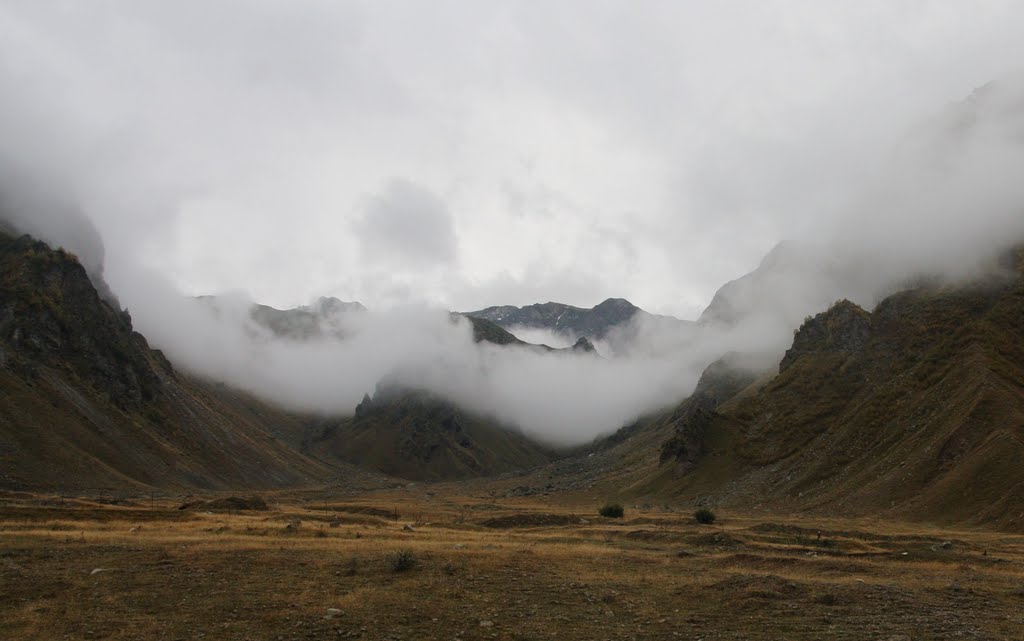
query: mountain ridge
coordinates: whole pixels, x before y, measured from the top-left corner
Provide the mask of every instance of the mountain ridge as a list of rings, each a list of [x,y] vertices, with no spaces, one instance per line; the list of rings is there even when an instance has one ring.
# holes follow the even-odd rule
[[[372,475],[348,466],[329,465],[302,455],[281,438],[303,429],[299,420],[252,397],[176,371],[160,351],[150,349],[144,337],[132,329],[130,316],[101,297],[77,257],[29,237],[0,234],[0,411],[0,483],[9,488],[230,488],[270,488],[347,478],[371,485],[377,482]]]
[[[467,317],[481,318],[492,322],[506,329],[513,329],[519,327],[549,330],[566,336],[567,342],[572,343],[584,337],[593,340],[603,340],[616,330],[625,331],[633,324],[648,321],[668,323],[684,327],[694,325],[690,322],[673,317],[653,314],[645,311],[623,298],[609,298],[591,308],[583,308],[555,302],[540,303],[519,307],[509,305],[488,307],[480,310],[464,313]]]
[[[845,300],[804,321],[776,374],[758,388],[716,403],[709,414],[680,420],[674,437],[662,447],[662,467],[649,478],[647,488],[671,488],[672,493],[712,495],[724,504],[746,504],[756,501],[848,514],[895,513],[921,520],[993,524],[1010,529],[1022,529],[1024,472],[1009,462],[1024,454],[1024,384],[1024,279],[1018,274],[1014,279],[977,282],[969,287],[928,287],[903,291],[886,298],[870,313]],[[691,457],[692,445],[696,434],[700,455]],[[1024,252],[1017,252],[1014,259],[1024,266]]]

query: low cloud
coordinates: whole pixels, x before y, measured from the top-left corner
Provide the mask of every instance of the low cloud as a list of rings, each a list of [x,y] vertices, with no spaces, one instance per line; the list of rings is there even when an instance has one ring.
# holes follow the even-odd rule
[[[206,378],[229,383],[293,410],[349,415],[357,403],[383,379],[412,388],[426,390],[546,442],[559,445],[578,443],[611,431],[649,410],[669,405],[690,391],[698,373],[689,362],[678,361],[671,352],[628,359],[604,359],[572,352],[547,353],[534,349],[473,342],[470,323],[443,310],[415,307],[343,315],[334,321],[344,339],[329,337],[299,341],[274,336],[253,322],[249,314],[251,302],[241,294],[218,297],[216,303],[183,297],[157,275],[138,273],[136,278],[118,283],[119,292],[130,302],[136,326],[179,367]]]
[[[866,306],[922,273],[960,281],[977,273],[995,252],[1024,238],[1024,80],[999,74],[1023,54],[1019,5],[889,7],[888,3],[747,3],[738,11],[715,4],[645,3],[643,8],[568,2],[542,14],[521,4],[463,3],[425,7],[366,2],[277,4],[210,1],[201,7],[140,2],[104,11],[66,3],[8,3],[0,13],[0,201],[19,226],[78,253],[96,276],[101,267],[141,331],[179,367],[241,387],[297,410],[345,413],[384,376],[397,376],[554,442],[579,442],[686,396],[707,364],[729,350],[753,354],[760,365],[775,363],[803,318],[844,297]],[[723,282],[756,268],[760,257],[782,239],[792,239],[753,276],[726,288],[713,308],[729,317],[695,326],[640,320],[597,343],[605,359],[478,346],[442,310],[555,300],[581,306],[620,295],[647,309],[693,317]],[[251,299],[286,306],[331,293],[379,309],[345,326],[345,341],[297,343],[260,335],[246,316]],[[190,295],[241,287],[253,295],[229,297],[215,316]],[[517,329],[524,338],[559,345],[560,337]],[[76,212],[85,212],[107,244],[104,249]]]
[[[742,354],[751,369],[772,369],[791,342],[793,333],[805,316],[821,311],[838,298],[849,298],[869,308],[893,289],[923,275],[964,281],[976,275],[1000,251],[1024,239],[1024,190],[1013,171],[1024,164],[1023,110],[1009,108],[1024,101],[1024,83],[1012,78],[994,94],[986,93],[955,107],[953,113],[914,133],[915,147],[903,147],[880,164],[875,179],[862,185],[861,197],[845,205],[810,238],[779,245],[752,274],[725,286],[698,325],[644,316],[607,334],[596,346],[607,357],[475,344],[467,321],[453,321],[444,309],[400,305],[391,310],[347,315],[337,325],[345,339],[281,340],[256,327],[249,316],[250,298],[239,295],[219,298],[216,314],[206,304],[183,295],[161,275],[130,264],[113,265],[111,283],[132,312],[138,328],[180,368],[240,387],[296,411],[346,414],[384,378],[429,391],[553,444],[578,443],[611,431],[641,415],[669,406],[689,395],[705,366],[729,352]],[[443,207],[429,194],[404,183],[388,187],[374,207],[384,220],[368,236],[384,244],[383,233],[427,211],[426,219],[444,223]],[[571,338],[524,328],[513,328],[522,338],[560,346]],[[449,255],[446,242],[427,241],[424,261]],[[57,209],[34,210],[42,231],[44,217],[66,222]],[[931,150],[949,144],[955,153],[937,157]],[[394,242],[414,244],[412,234]]]
[[[354,224],[354,229],[360,240],[361,257],[369,264],[401,265],[408,267],[429,267],[450,265],[456,262],[458,246],[453,217],[444,201],[425,188],[405,179],[392,179],[376,194],[367,199],[362,218]]]

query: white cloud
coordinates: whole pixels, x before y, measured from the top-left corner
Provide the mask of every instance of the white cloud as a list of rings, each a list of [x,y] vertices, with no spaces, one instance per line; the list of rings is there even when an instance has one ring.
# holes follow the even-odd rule
[[[1016,28],[1024,14],[1020,3],[991,1],[961,5],[924,2],[767,2],[681,3],[563,2],[539,8],[518,3],[295,2],[215,0],[199,3],[113,2],[98,8],[69,3],[0,3],[1,151],[68,180],[113,252],[168,273],[177,285],[193,293],[244,287],[265,302],[290,305],[324,293],[363,299],[368,305],[393,304],[391,287],[374,276],[350,230],[366,215],[367,200],[397,175],[438,198],[432,209],[447,212],[459,242],[453,249],[446,237],[425,237],[451,271],[422,274],[422,251],[388,266],[397,281],[442,306],[477,307],[506,302],[479,285],[512,278],[533,302],[562,297],[583,305],[622,295],[646,307],[692,316],[720,283],[749,269],[777,240],[800,232],[850,199],[875,158],[905,127],[1009,69],[1024,53]],[[589,284],[530,279],[533,264],[589,277]],[[231,244],[204,241],[211,225],[235,229]],[[196,222],[195,211],[217,222]]]
[[[365,264],[383,263],[400,269],[430,267],[450,264],[456,261],[458,248],[453,219],[445,203],[428,190],[407,180],[391,179],[380,192],[370,197],[364,208],[363,217],[355,222],[354,228],[360,239],[361,258]]]
[[[184,365],[305,408],[345,409],[394,368],[416,372],[434,389],[555,438],[577,440],[686,393],[704,364],[729,348],[778,353],[808,309],[847,294],[867,304],[892,281],[922,268],[962,274],[986,249],[1021,236],[1021,93],[985,98],[975,112],[951,105],[1024,59],[1024,4],[986,0],[967,4],[879,0],[851,3],[770,0],[528,3],[260,1],[58,3],[0,2],[0,160],[89,215],[106,244],[109,278],[145,333]],[[411,304],[462,310],[554,300],[587,307],[609,297],[626,297],[647,310],[694,318],[721,284],[752,269],[783,238],[800,239],[833,260],[836,275],[796,269],[785,282],[756,289],[765,305],[739,326],[713,334],[651,330],[634,353],[580,373],[577,361],[469,347],[463,330],[439,329],[437,315],[406,311]],[[328,295],[396,310],[348,346],[322,351],[250,346],[231,329],[217,328],[182,304],[180,296],[234,290],[281,307]],[[71,231],[71,219],[48,207],[34,228]],[[469,379],[441,369],[489,374]]]

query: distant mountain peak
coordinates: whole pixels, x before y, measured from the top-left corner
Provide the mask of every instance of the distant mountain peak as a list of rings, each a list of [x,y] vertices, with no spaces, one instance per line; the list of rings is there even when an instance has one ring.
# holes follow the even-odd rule
[[[466,316],[488,320],[507,329],[517,327],[544,329],[564,334],[574,341],[582,337],[590,337],[601,340],[614,328],[627,325],[638,315],[653,316],[623,298],[609,298],[589,309],[555,302],[540,303],[521,307],[509,306],[496,306],[472,312],[466,312]]]
[[[596,349],[592,343],[585,337],[580,337],[572,347],[572,350],[577,352],[596,353]]]
[[[359,302],[353,302],[343,301],[335,297],[328,297],[320,296],[313,303],[295,308],[299,310],[307,311],[319,316],[330,316],[342,313],[357,312],[362,312],[367,311],[367,308]]]
[[[287,309],[280,309],[267,305],[247,302],[249,318],[258,326],[268,331],[275,337],[296,340],[306,340],[327,337],[342,338],[346,334],[341,322],[345,315],[356,313],[363,313],[368,310],[359,302],[348,302],[332,297],[320,297],[310,304]],[[196,298],[215,309],[219,309],[224,297],[207,295]]]

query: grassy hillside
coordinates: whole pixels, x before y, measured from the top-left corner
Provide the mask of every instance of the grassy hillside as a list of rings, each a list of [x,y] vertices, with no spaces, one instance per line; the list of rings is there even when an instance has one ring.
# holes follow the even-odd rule
[[[648,489],[658,488],[682,495],[707,495],[724,504],[772,504],[845,513],[890,513],[910,518],[943,522],[985,523],[1024,530],[1024,366],[1024,288],[1017,263],[1017,275],[967,286],[917,289],[891,296],[870,313],[844,301],[802,324],[775,377],[755,393],[741,394],[719,405],[701,428],[701,456],[696,461],[666,447],[664,464],[645,482]],[[695,429],[692,418],[677,425],[677,437]]]
[[[50,488],[92,490],[153,487],[168,488],[266,488],[366,476],[350,469],[329,466],[298,453],[288,442],[301,440],[302,423],[245,395],[177,373],[159,351],[150,350],[143,337],[132,331],[130,317],[102,301],[75,257],[24,236],[0,235],[0,486],[7,488]]]

